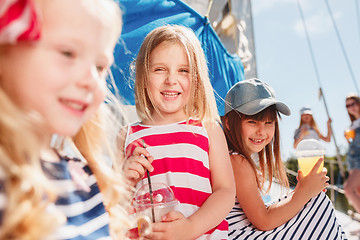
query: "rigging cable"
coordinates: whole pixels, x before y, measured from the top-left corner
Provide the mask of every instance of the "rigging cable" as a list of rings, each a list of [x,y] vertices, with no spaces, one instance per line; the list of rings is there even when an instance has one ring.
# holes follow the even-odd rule
[[[319,86],[319,93],[323,100],[325,108],[328,118],[330,118],[328,109],[325,97],[322,89],[322,85],[320,79],[320,77],[312,47],[311,43],[306,24],[302,8],[301,7],[300,0],[297,0],[299,10],[301,18],[303,23],[305,34],[307,41],[313,64],[315,70],[316,76]],[[334,142],[336,150],[337,161],[339,166],[340,173],[344,180],[345,175],[339,150],[336,140],[334,132],[332,128],[332,124],[330,125]]]
[[[209,0],[209,2],[206,14],[205,13],[205,17],[209,19],[209,15],[212,7],[213,1],[214,0]]]
[[[356,13],[358,26],[358,31],[359,39],[358,39],[360,42],[360,20],[359,9],[359,5],[358,0],[355,0],[356,9]]]
[[[357,94],[360,95],[360,94],[355,77],[347,55],[341,38],[336,24],[331,10],[330,6],[328,2],[328,0],[325,0],[330,17],[338,39],[343,53],[344,57],[350,73],[351,75],[351,77],[354,83]]]

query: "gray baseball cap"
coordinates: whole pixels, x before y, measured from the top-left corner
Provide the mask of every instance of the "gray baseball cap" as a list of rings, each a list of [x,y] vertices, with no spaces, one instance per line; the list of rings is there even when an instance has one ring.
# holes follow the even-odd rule
[[[254,115],[258,113],[268,107],[272,105],[276,105],[277,110],[285,115],[289,116],[291,113],[290,109],[283,103],[275,99],[274,91],[272,87],[259,79],[253,78],[254,79],[244,80],[237,83],[233,86],[231,88],[228,92],[225,99],[225,114],[232,110],[236,110],[244,114],[249,115]]]

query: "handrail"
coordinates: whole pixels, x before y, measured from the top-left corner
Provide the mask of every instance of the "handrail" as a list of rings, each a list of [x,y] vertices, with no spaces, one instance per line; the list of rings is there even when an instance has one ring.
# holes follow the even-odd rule
[[[327,187],[330,188],[334,190],[335,190],[340,193],[345,194],[345,191],[341,188],[340,188],[335,185],[331,185],[331,184]]]

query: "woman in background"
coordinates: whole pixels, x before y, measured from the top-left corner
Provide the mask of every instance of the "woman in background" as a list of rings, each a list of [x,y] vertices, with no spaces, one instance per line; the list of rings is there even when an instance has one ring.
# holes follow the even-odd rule
[[[331,126],[331,119],[329,118],[327,122],[327,135],[325,136],[321,134],[313,117],[313,113],[310,107],[306,106],[300,110],[301,119],[300,120],[300,124],[294,135],[294,148],[296,148],[299,142],[303,140],[304,139],[314,139],[318,140],[320,139],[326,142],[330,142],[332,133]]]

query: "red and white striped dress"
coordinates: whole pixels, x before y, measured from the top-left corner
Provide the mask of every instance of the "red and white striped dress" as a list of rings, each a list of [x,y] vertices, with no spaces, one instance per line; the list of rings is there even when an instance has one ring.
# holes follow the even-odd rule
[[[126,156],[130,156],[136,146],[143,146],[143,139],[145,142],[146,148],[155,159],[152,164],[155,170],[150,174],[152,182],[158,182],[167,184],[173,191],[180,204],[177,210],[183,213],[187,217],[197,211],[212,193],[209,164],[209,142],[206,130],[201,123],[195,124],[194,120],[190,120],[188,125],[185,121],[164,125],[149,126],[138,123],[129,126],[125,143]],[[197,239],[214,239],[212,240],[228,239],[228,224],[224,219],[219,225]],[[136,189],[147,183],[146,175],[136,186]]]

